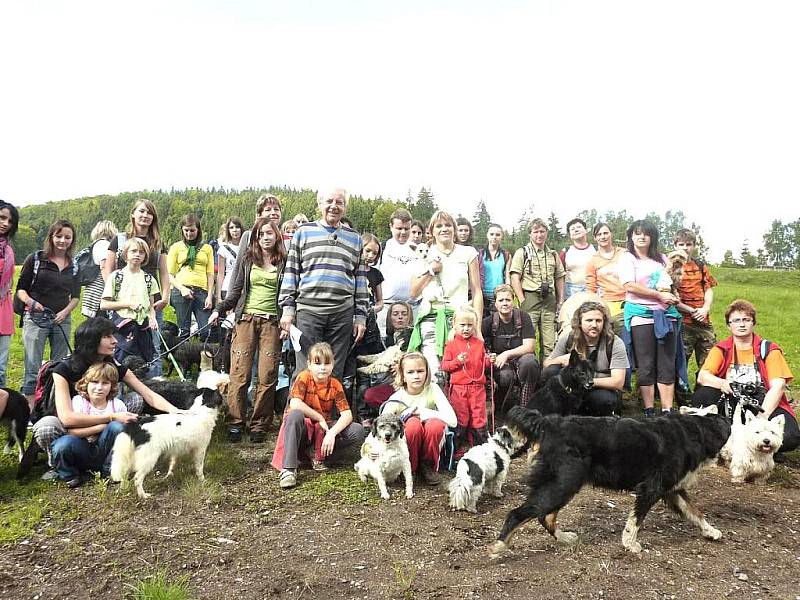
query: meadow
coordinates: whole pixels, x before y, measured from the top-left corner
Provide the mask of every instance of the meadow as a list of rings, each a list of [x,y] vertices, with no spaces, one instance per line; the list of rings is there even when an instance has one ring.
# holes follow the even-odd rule
[[[182,473],[173,484],[150,483],[164,500],[163,515],[187,512],[187,527],[199,527],[190,514],[209,516],[203,527],[213,529],[219,519],[230,520],[234,529],[251,527],[249,520],[253,518],[272,524],[285,512],[287,519],[297,519],[298,532],[315,529],[313,516],[303,521],[304,512],[330,504],[330,499],[351,507],[354,515],[381,509],[371,489],[360,483],[352,470],[336,471],[311,479],[290,494],[281,495],[266,491],[275,485],[267,465],[271,448],[234,447],[223,440],[222,428],[218,428],[207,458],[206,469],[208,479],[204,487]],[[38,479],[45,466],[37,467],[31,477],[20,482],[15,481],[16,455],[0,457],[0,547],[24,548],[35,539],[44,548],[63,538],[67,540],[66,555],[80,562],[79,556],[95,547],[88,537],[82,542],[70,541],[71,534],[88,536],[88,518],[106,519],[99,528],[122,543],[131,532],[115,521],[120,511],[131,512],[137,520],[136,535],[147,535],[146,508],[132,505],[130,493],[111,493],[112,488],[103,480],[75,492]],[[735,298],[746,298],[758,308],[757,333],[781,345],[791,368],[800,373],[800,336],[793,311],[800,303],[800,272],[712,268],[713,274],[718,279],[712,317],[719,339],[728,335],[723,316],[725,306]],[[187,577],[162,553],[150,547],[150,553],[164,561],[168,569],[156,561],[133,574],[111,563],[106,578],[117,591],[120,580],[126,595],[149,599],[172,589],[175,595],[162,597],[187,598],[190,587],[203,590],[208,597],[226,595],[207,581],[202,583],[197,579],[189,586]],[[22,376],[23,353],[19,331],[12,342],[7,386],[18,389]],[[401,570],[402,577],[394,573],[394,596],[410,597],[406,590],[422,587],[422,575],[415,577]],[[796,455],[789,465],[780,465],[773,481],[796,492]],[[419,509],[436,511],[440,501],[435,497],[421,496]],[[482,525],[476,531],[461,533],[471,540],[484,538],[492,532]],[[74,330],[83,319],[77,308],[72,317]],[[307,578],[300,583],[310,589],[317,585]],[[800,384],[794,381],[790,387],[797,397]],[[227,540],[233,536],[223,531],[218,539]],[[77,496],[95,507],[88,509],[85,502],[75,503]],[[500,520],[503,507],[498,507],[496,520]],[[104,507],[96,516],[98,500]],[[199,539],[210,534],[197,531]],[[169,307],[168,319],[175,320]],[[192,577],[202,578],[201,573],[192,573]],[[338,516],[331,517],[338,527]],[[456,521],[455,531],[461,531]]]

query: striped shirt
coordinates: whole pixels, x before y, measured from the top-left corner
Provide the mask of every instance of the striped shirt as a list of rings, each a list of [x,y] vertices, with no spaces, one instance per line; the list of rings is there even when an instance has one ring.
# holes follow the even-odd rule
[[[303,224],[296,230],[289,249],[279,299],[284,315],[294,316],[298,310],[309,310],[319,314],[335,314],[354,306],[354,324],[365,324],[369,300],[366,270],[361,258],[362,240],[359,233],[345,226],[331,227],[319,221]]]

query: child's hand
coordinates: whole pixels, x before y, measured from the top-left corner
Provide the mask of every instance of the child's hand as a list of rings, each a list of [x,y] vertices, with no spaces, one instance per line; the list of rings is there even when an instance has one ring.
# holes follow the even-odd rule
[[[465,362],[467,357],[467,353],[466,352],[462,352],[457,355],[457,360],[463,365]]]
[[[328,429],[321,446],[321,454],[323,458],[330,456],[334,449],[335,441],[335,435]]]
[[[321,428],[325,431],[329,431],[329,427],[327,423],[324,418],[322,418],[318,421],[317,421]]]

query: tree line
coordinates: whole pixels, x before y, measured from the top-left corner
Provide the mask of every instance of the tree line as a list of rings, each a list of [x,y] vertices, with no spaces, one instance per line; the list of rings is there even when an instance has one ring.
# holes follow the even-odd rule
[[[760,268],[769,267],[787,269],[800,269],[800,218],[792,222],[784,224],[781,220],[773,220],[769,229],[762,237],[763,247],[757,249],[755,253],[751,251],[749,240],[744,239],[737,261],[732,250],[726,250],[723,257],[722,266],[750,268]]]
[[[180,239],[179,221],[187,213],[196,213],[201,219],[204,239],[216,238],[220,225],[230,216],[239,216],[247,227],[253,222],[256,198],[263,193],[271,193],[280,198],[286,220],[301,212],[313,219],[318,218],[315,189],[283,187],[228,189],[223,188],[170,190],[149,190],[79,198],[22,207],[20,211],[20,225],[14,245],[18,261],[22,261],[29,253],[41,248],[49,227],[56,218],[68,218],[76,227],[76,249],[89,245],[91,230],[99,220],[108,219],[123,229],[127,226],[131,209],[137,199],[145,197],[153,201],[158,210],[160,231],[167,245]],[[439,208],[431,189],[423,187],[416,195],[410,190],[404,200],[350,196],[347,215],[358,231],[374,233],[380,240],[390,238],[389,219],[395,208],[406,208],[424,225]],[[786,226],[777,221],[764,237],[764,262],[780,266],[799,266],[800,224],[799,220]],[[568,237],[556,213],[542,215],[532,203],[523,210],[505,236],[504,247],[512,251],[528,242],[527,225],[532,218],[541,217],[547,222],[550,230],[548,244],[557,250],[569,245]],[[692,229],[697,234],[700,257],[707,252],[698,224],[688,221],[683,211],[666,211],[663,215],[653,212],[643,215],[659,229],[663,250],[671,249],[675,233],[682,228]],[[574,214],[586,221],[589,230],[598,222],[607,223],[617,243],[624,246],[628,226],[642,215],[631,215],[626,210],[601,212],[596,209],[585,209]],[[453,215],[467,217],[474,226],[474,242],[476,246],[485,243],[487,229],[494,220],[484,200],[479,200],[471,215]]]

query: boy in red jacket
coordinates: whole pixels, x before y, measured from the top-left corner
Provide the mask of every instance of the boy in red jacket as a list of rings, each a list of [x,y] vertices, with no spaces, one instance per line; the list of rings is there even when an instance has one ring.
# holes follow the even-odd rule
[[[484,369],[490,365],[490,360],[485,350],[483,341],[474,336],[479,318],[471,306],[465,305],[455,311],[453,321],[454,338],[446,344],[440,367],[442,371],[450,373],[450,384],[449,401],[456,414],[457,426],[455,433],[456,458],[460,458],[471,446],[484,443],[488,438],[486,427],[486,378]]]

